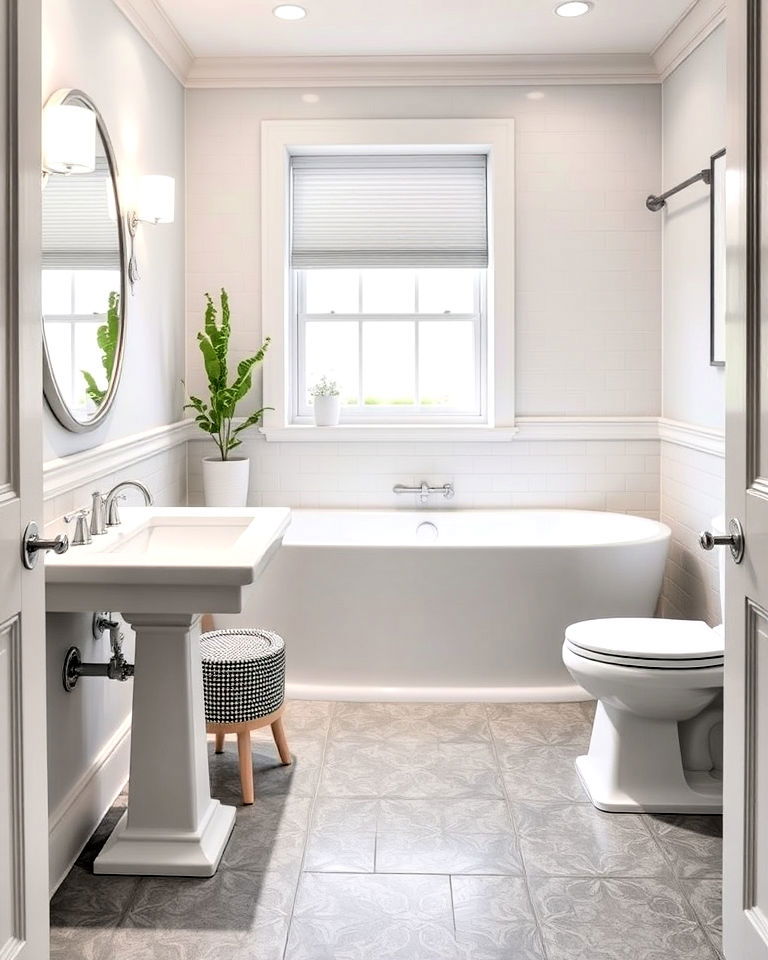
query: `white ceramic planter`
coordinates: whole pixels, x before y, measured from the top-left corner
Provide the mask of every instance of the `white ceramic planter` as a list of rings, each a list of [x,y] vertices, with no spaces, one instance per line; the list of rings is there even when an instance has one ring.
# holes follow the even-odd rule
[[[315,425],[320,426],[334,426],[338,425],[340,416],[341,400],[340,395],[334,396],[318,396],[314,397],[314,406],[313,404]]]
[[[247,505],[250,462],[248,458],[231,458],[225,462],[218,458],[203,458],[203,485],[205,505],[211,507],[243,507]]]

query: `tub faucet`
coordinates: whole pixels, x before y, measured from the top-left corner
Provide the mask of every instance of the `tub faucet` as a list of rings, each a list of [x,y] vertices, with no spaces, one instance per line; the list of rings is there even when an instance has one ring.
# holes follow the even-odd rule
[[[109,492],[104,499],[104,508],[107,526],[115,526],[121,523],[118,507],[118,499],[125,499],[120,495],[120,491],[127,487],[133,487],[137,489],[142,493],[146,506],[151,506],[153,503],[152,495],[146,486],[138,481],[126,480],[115,485]]]
[[[426,481],[422,481],[418,486],[410,487],[402,484],[398,484],[393,487],[394,494],[417,494],[420,503],[424,504],[428,502],[429,498],[432,493],[441,493],[444,499],[452,499],[455,493],[453,483],[449,482],[443,485],[437,486],[430,486]]]

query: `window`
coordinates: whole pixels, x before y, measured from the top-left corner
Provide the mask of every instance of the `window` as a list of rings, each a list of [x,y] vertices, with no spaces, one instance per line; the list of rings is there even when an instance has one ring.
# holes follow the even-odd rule
[[[296,330],[293,340],[294,422],[311,421],[311,387],[323,377],[337,381],[342,396],[342,420],[480,422],[485,414],[487,218],[486,155],[429,153],[300,156],[292,162],[291,257]]]
[[[338,382],[345,416],[395,420],[405,417],[481,418],[484,411],[484,361],[485,357],[484,310],[485,271],[471,268],[399,269],[343,269],[305,270],[296,271],[297,331],[297,382],[296,410],[299,418],[311,417],[309,390],[323,375]]]
[[[514,121],[507,119],[421,119],[415,120],[280,120],[261,123],[262,333],[273,341],[263,372],[264,433],[268,440],[466,439],[504,441],[514,436]],[[309,389],[323,374],[340,382],[344,403],[341,428],[315,428]]]

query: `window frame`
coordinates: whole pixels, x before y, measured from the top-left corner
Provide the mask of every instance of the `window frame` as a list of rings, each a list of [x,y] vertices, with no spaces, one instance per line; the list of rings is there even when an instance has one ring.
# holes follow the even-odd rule
[[[379,436],[408,438],[437,436],[484,440],[507,439],[516,433],[514,415],[514,120],[500,119],[336,120],[270,120],[261,122],[261,226],[262,334],[272,338],[270,353],[263,371],[263,403],[268,406],[262,430],[268,440],[317,439],[369,439]],[[296,383],[291,356],[297,348],[295,276],[289,265],[290,235],[290,160],[294,155],[374,153],[433,152],[484,153],[488,158],[488,219],[490,264],[486,275],[485,328],[485,407],[482,418],[400,416],[396,422],[382,418],[355,419],[336,428],[313,427],[304,416],[297,420]]]
[[[366,313],[362,311],[363,291],[362,269],[358,271],[358,312],[317,314],[307,313],[305,283],[307,270],[291,268],[293,335],[290,355],[292,370],[292,404],[291,424],[309,424],[313,422],[313,411],[303,388],[305,384],[306,339],[301,332],[308,322],[319,321],[356,323],[359,333],[360,405],[356,408],[342,406],[341,422],[362,425],[366,423],[441,423],[482,424],[486,422],[487,396],[487,345],[486,270],[479,268],[473,269],[473,311],[469,313],[419,313],[418,308],[418,268],[412,268],[416,271],[415,311],[407,313]],[[418,330],[421,323],[446,320],[469,321],[473,322],[475,395],[472,411],[445,407],[437,409],[422,406],[366,405],[362,402],[363,389],[362,370],[363,365],[362,328],[365,321],[410,322],[416,324],[415,369],[415,384],[417,396],[419,383],[419,343]]]

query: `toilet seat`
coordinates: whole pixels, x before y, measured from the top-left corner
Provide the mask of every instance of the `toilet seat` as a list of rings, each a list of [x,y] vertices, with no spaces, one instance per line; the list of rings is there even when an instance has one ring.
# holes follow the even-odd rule
[[[575,655],[591,660],[632,668],[685,670],[722,667],[724,658],[723,631],[711,628],[702,621],[694,621],[641,618],[608,618],[599,620],[584,621],[570,625],[565,631],[565,646]]]

